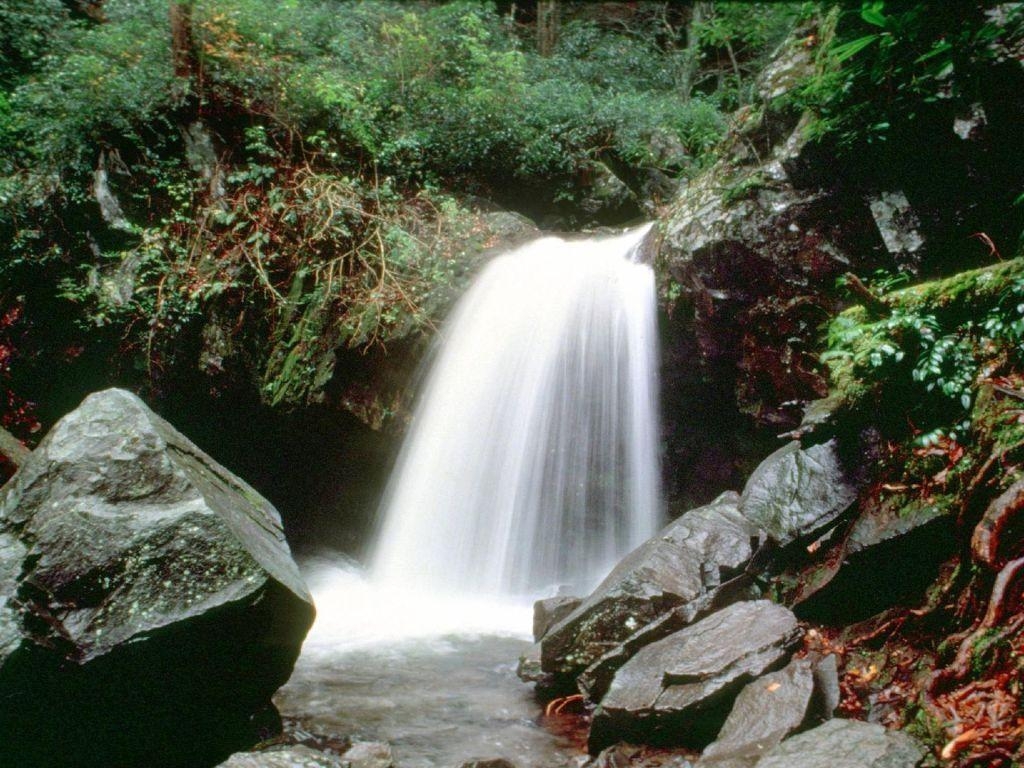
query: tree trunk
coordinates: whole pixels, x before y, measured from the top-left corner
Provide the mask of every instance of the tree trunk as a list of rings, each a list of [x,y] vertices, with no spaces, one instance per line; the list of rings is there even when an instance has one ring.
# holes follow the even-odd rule
[[[558,7],[557,0],[538,0],[537,11],[537,44],[540,55],[546,57],[553,53],[557,41],[558,23]]]
[[[198,63],[192,23],[193,0],[171,0],[169,7],[169,15],[171,34],[171,55],[174,74],[178,81],[176,87],[182,100],[194,99],[198,94]]]
[[[680,90],[683,98],[687,100],[691,97],[692,91],[700,63],[700,42],[699,27],[713,12],[713,2],[697,2],[693,4],[690,20],[686,30],[686,43],[683,67],[680,77]]]

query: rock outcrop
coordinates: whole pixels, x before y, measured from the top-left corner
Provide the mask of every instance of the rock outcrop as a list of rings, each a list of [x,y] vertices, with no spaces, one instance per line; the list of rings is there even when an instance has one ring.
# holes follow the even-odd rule
[[[639,738],[646,743],[673,743],[700,746],[710,741],[723,723],[735,696],[748,682],[785,664],[802,633],[792,612],[781,606],[764,600],[735,603],[684,629],[641,649],[619,670],[594,715],[588,745],[594,755],[615,741]]]
[[[278,513],[260,495],[194,446],[134,396],[118,389],[89,396],[79,408],[58,422],[0,494],[0,700],[0,764],[7,766],[194,766],[213,763],[279,727],[269,698],[288,678],[314,614],[311,599],[285,542]]]

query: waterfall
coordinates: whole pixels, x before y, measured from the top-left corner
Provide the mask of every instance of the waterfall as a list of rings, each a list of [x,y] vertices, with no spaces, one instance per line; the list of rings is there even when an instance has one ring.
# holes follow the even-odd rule
[[[562,586],[578,591],[591,588],[621,556],[655,533],[661,521],[657,448],[657,409],[655,297],[653,269],[635,261],[635,254],[650,225],[617,236],[567,240],[547,236],[491,261],[458,304],[441,333],[438,348],[382,506],[382,524],[371,565],[373,580],[456,594],[535,595]]]

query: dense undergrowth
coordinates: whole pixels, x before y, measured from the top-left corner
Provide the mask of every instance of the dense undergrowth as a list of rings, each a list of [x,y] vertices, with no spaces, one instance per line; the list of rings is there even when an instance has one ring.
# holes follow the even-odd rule
[[[161,389],[178,386],[168,377],[197,367],[243,386],[257,385],[268,404],[298,404],[319,398],[334,369],[336,348],[366,349],[427,333],[492,233],[481,214],[496,202],[530,212],[559,211],[561,227],[596,221],[580,204],[611,165],[626,182],[617,215],[633,215],[671,190],[671,181],[701,166],[726,129],[728,111],[746,99],[756,70],[806,9],[797,5],[765,6],[755,23],[745,18],[747,7],[727,4],[689,30],[670,3],[619,19],[581,13],[561,26],[555,50],[540,55],[529,23],[489,2],[415,3],[306,0],[296,2],[116,0],[78,6],[51,0],[12,0],[0,6],[0,234],[7,245],[0,271],[3,302],[20,318],[8,332],[8,379],[18,396],[29,397],[41,371],[54,364],[102,367],[99,359],[120,358],[121,376]],[[14,341],[22,330],[39,345]]]

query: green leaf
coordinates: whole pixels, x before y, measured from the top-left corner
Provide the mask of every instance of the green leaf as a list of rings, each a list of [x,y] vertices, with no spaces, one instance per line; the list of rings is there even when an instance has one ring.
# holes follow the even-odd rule
[[[833,53],[837,62],[841,62],[850,58],[866,48],[879,39],[880,35],[875,33],[859,38],[835,47]]]
[[[953,45],[945,40],[941,40],[933,46],[931,50],[917,58],[914,63],[922,63],[945,53],[953,49]]]
[[[884,2],[878,1],[869,4],[863,4],[861,12],[861,16],[864,21],[875,26],[886,28],[888,19],[883,12]]]

